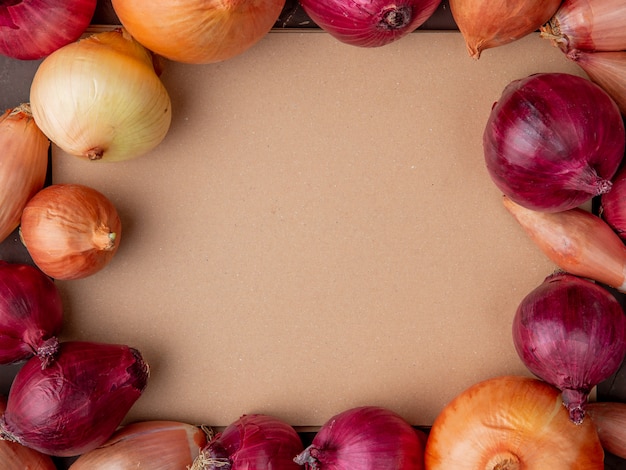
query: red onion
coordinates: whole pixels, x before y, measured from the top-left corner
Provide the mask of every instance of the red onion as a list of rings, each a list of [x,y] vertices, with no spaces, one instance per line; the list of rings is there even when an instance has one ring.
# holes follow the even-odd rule
[[[611,191],[601,196],[600,201],[600,215],[605,222],[613,229],[622,240],[626,240],[626,165],[617,172],[611,183],[613,183]]]
[[[522,300],[514,317],[512,330],[515,349],[524,363],[532,373],[561,390],[563,403],[567,407],[571,420],[577,424],[583,422],[588,396],[592,388],[615,373],[621,364],[626,353],[626,319],[621,305],[609,291],[594,282],[565,272],[560,271],[549,276]]]
[[[276,470],[295,470],[299,468],[293,461],[294,456],[303,450],[302,441],[294,428],[276,417],[260,414],[244,415],[236,421],[225,428],[223,432],[217,434],[201,449],[200,454],[195,460],[190,470],[253,470],[257,469]]]
[[[316,434],[311,445],[296,457],[294,461],[310,470],[424,470],[424,441],[420,436],[421,431],[416,430],[400,416],[392,411],[381,407],[365,406],[350,409],[336,415],[324,424]]]
[[[43,370],[38,359],[32,358],[19,370],[10,389],[5,413],[0,418],[0,438],[16,442],[49,455],[65,457],[86,453],[104,443],[113,433],[146,387],[150,370],[138,350],[122,345],[75,341],[61,342],[55,361]]]
[[[564,73],[539,73],[512,82],[506,86],[499,101],[494,104],[483,134],[484,155],[488,171],[495,185],[516,203],[529,209],[552,212],[562,211],[576,207],[589,200],[610,190],[611,180],[623,158],[626,140],[623,120],[617,105],[601,87],[584,78]]]
[[[61,296],[54,282],[34,266],[18,263],[10,263],[0,260],[0,364],[8,364],[25,360],[34,355],[40,358],[45,367],[59,349],[57,336],[61,331],[63,320],[63,310]]]
[[[27,60],[43,58],[63,46],[78,39],[85,31],[90,23],[96,8],[97,0],[5,0],[0,5],[0,53],[13,58]]]
[[[340,41],[351,45],[363,47],[379,47],[400,39],[416,29],[432,16],[442,0],[402,0],[398,1],[376,0],[300,0],[300,4],[309,17],[322,29]]]

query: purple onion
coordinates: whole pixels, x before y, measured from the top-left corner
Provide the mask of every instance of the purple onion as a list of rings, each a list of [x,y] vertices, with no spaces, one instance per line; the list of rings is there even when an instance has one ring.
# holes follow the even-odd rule
[[[442,0],[400,0],[395,2],[387,0],[300,0],[300,4],[309,17],[322,29],[340,41],[352,45],[362,47],[379,47],[400,39],[416,29],[432,16]]]
[[[563,403],[568,409],[572,421],[578,424],[583,421],[588,396],[594,386],[607,379],[618,370],[626,354],[626,320],[623,309],[611,292],[595,282],[564,272],[560,271],[549,276],[523,299],[517,309],[512,326],[514,345],[519,356],[532,373],[561,390]]]
[[[566,73],[539,73],[512,82],[505,87],[501,97],[493,106],[483,134],[484,155],[488,172],[496,186],[514,202],[532,210],[556,212],[570,209],[611,190],[611,182],[624,156],[626,141],[623,119],[616,103],[601,87],[584,78]]]

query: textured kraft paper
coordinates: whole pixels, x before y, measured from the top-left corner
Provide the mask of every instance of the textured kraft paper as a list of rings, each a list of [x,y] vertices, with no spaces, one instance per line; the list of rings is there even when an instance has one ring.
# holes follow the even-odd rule
[[[124,223],[120,249],[108,268],[84,280],[60,282],[67,314],[63,338],[128,344],[139,349],[151,366],[150,384],[126,419],[170,419],[223,427],[245,413],[270,413],[296,426],[319,426],[339,411],[365,404],[388,406],[416,425],[430,425],[447,402],[474,382],[502,374],[528,374],[511,344],[511,319],[520,300],[556,268],[531,243],[501,205],[501,195],[485,171],[481,136],[491,107],[509,82],[535,72],[582,72],[538,34],[484,53],[478,61],[470,58],[458,32],[418,32],[379,49],[362,49],[340,43],[323,32],[273,32],[246,53],[220,64],[188,65],[167,62],[162,78],[173,100],[173,122],[167,138],[153,152],[128,162],[90,163],[53,149],[53,181],[83,183],[103,192],[116,206]]]

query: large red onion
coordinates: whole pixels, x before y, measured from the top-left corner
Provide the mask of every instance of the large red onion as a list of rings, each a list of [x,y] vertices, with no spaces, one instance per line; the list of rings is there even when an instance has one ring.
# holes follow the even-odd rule
[[[195,460],[190,470],[252,470],[256,469],[273,470],[296,470],[300,467],[292,460],[296,455],[303,450],[303,444],[295,429],[288,424],[275,417],[262,414],[244,415],[225,428],[223,432],[217,434],[201,449],[200,454]]]
[[[0,3],[0,53],[13,58],[27,60],[43,58],[59,48],[76,40],[85,32],[91,21],[97,4],[97,0],[5,0]]]
[[[315,435],[311,445],[296,457],[295,461],[309,470],[424,470],[424,440],[421,431],[415,429],[398,414],[382,407],[364,406],[347,410],[336,415],[326,422]]]
[[[484,155],[488,171],[493,181],[502,192],[516,203],[529,209],[554,212],[570,209],[610,190],[611,181],[624,156],[626,137],[621,113],[613,99],[599,86],[584,78],[566,73],[539,73],[509,83],[492,109],[483,134]]]
[[[561,390],[563,403],[567,407],[571,420],[577,424],[583,421],[588,396],[594,386],[605,380],[617,371],[626,354],[626,318],[620,304],[608,290],[592,281],[560,271],[549,276],[522,300],[514,317],[512,329],[515,349],[524,363],[532,373]]]
[[[122,345],[76,341],[61,342],[56,359],[46,368],[42,368],[38,358],[30,358],[16,375],[8,395],[6,411],[0,418],[0,438],[21,444],[49,455],[67,457],[85,453],[104,443],[115,431],[131,407],[141,395],[147,384],[149,369],[138,350]]]
[[[442,0],[401,0],[397,1],[379,0],[300,0],[300,4],[309,17],[322,29],[340,41],[351,45],[363,47],[379,47],[400,39],[416,29],[432,16]]]
[[[10,263],[0,260],[0,365],[23,361],[34,355],[39,357],[45,367],[57,352],[58,346],[57,335],[61,332],[63,321],[63,310],[61,296],[56,286],[51,279],[34,266],[18,263]]]

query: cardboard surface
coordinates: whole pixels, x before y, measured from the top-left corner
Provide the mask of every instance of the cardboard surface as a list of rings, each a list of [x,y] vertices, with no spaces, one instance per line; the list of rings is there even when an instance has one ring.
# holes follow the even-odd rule
[[[334,414],[357,405],[376,404],[392,408],[416,425],[430,425],[445,403],[473,383],[498,374],[528,374],[514,351],[510,333],[511,319],[520,300],[555,268],[531,243],[501,205],[500,195],[484,168],[481,138],[490,107],[510,81],[537,72],[561,71],[582,74],[545,40],[533,35],[508,46],[486,51],[478,62],[468,57],[459,32],[418,32],[383,48],[367,50],[341,44],[325,33],[274,32],[245,54],[220,64],[197,66],[168,63],[162,78],[172,96],[174,121],[166,140],[150,154],[131,161],[111,164],[86,162],[53,149],[53,182],[80,182],[100,190],[114,202],[124,223],[120,250],[106,269],[88,279],[59,283],[66,302],[67,320],[63,337],[130,344],[140,349],[153,368],[150,385],[127,419],[173,419],[224,427],[244,413],[273,413],[295,426],[319,426]]]

